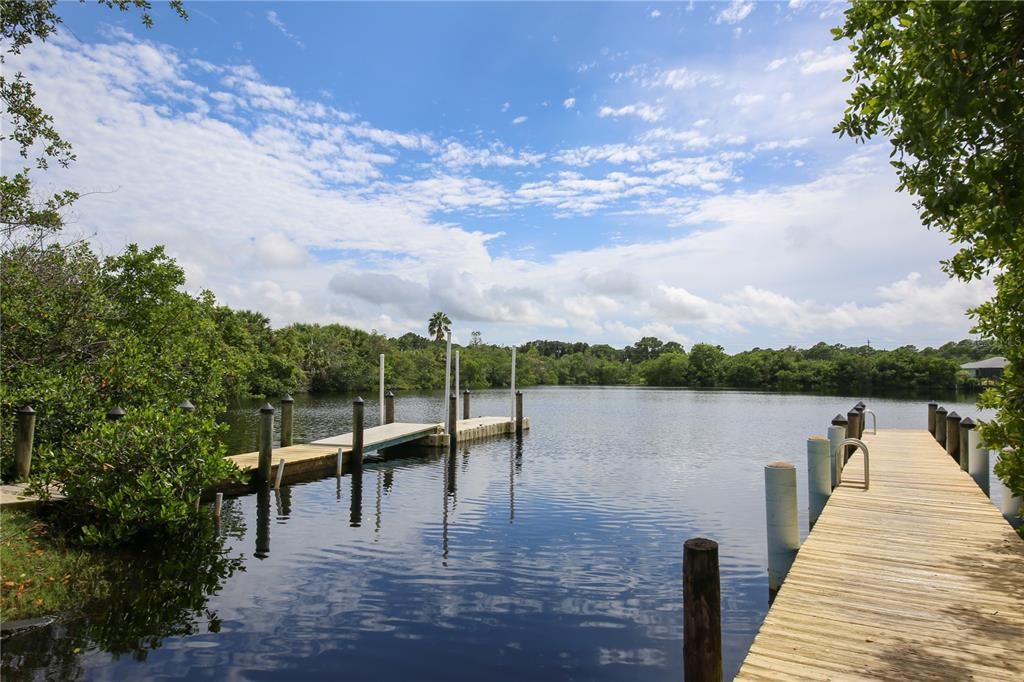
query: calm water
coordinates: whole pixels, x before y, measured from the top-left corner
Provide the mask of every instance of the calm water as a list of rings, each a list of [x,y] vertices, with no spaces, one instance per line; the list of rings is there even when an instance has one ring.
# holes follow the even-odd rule
[[[806,505],[805,441],[860,398],[635,388],[543,388],[527,390],[525,411],[533,426],[519,446],[508,437],[460,448],[454,456],[440,454],[367,465],[360,478],[327,479],[285,487],[282,491],[227,500],[220,528],[138,558],[110,580],[117,587],[84,608],[89,614],[3,643],[4,679],[309,679],[566,680],[681,680],[681,543],[690,536],[709,536],[720,543],[725,671],[730,678],[738,668],[768,607],[764,529],[763,464],[782,458],[797,463],[802,508]],[[349,431],[351,396],[296,400],[297,441]],[[882,427],[925,427],[926,400],[869,399]],[[441,397],[399,395],[396,414],[400,421],[441,421]],[[255,449],[255,405],[229,414],[235,451]],[[472,414],[508,414],[507,391],[474,394]],[[963,416],[979,416],[971,402],[944,401]],[[367,403],[367,423],[376,424],[376,401]],[[806,509],[801,508],[801,524],[806,534]]]

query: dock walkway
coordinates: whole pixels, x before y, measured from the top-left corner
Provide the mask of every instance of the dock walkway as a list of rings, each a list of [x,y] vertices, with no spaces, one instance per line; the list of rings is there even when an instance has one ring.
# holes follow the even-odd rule
[[[926,431],[893,429],[863,436],[870,452],[870,488],[863,490],[863,454],[859,452],[846,464],[843,478],[802,547],[760,629],[736,678],[741,680],[844,679],[925,680],[1024,680],[1024,543],[975,483]]]

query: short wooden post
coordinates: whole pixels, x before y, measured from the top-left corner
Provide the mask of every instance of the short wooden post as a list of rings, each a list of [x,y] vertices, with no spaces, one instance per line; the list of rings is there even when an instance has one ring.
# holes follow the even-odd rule
[[[106,419],[110,421],[117,421],[124,417],[126,413],[124,409],[118,406],[115,406],[109,410],[106,414]]]
[[[36,416],[35,410],[29,406],[24,406],[17,412],[17,433],[15,447],[15,454],[16,474],[18,479],[27,479],[30,473],[34,439],[34,431]]]
[[[294,403],[294,398],[286,393],[281,399],[281,430],[280,443],[281,447],[287,447],[293,445],[293,425]]]
[[[468,388],[463,390],[462,397],[463,395],[463,419],[466,420],[470,419],[470,399],[471,393]]]
[[[858,401],[854,408],[858,413],[858,433],[857,438],[862,440],[865,423],[864,412],[867,406],[863,401]]]
[[[393,391],[389,390],[385,395],[385,423],[390,424],[395,422],[395,395]]]
[[[845,438],[846,431],[845,422],[845,418],[842,425],[832,425],[827,428],[830,452],[831,484],[833,490],[837,485],[841,475],[842,456],[841,452],[836,452],[840,450],[840,444]]]
[[[799,546],[799,529],[798,524],[796,468],[788,462],[777,461],[765,466],[766,517],[768,553],[769,595],[772,600],[783,582],[796,556]]]
[[[989,450],[982,440],[981,435],[977,430],[970,430],[969,435],[969,473],[985,494],[990,496]]]
[[[522,391],[516,390],[516,404],[515,427],[515,433],[517,438],[522,438],[523,432],[523,396]]]
[[[364,401],[361,397],[357,397],[353,403],[353,425],[352,448],[350,467],[352,471],[361,471],[363,462],[364,436]]]
[[[723,680],[723,665],[721,639],[721,610],[718,542],[704,538],[692,538],[684,542],[683,560],[684,654],[684,679],[691,682],[706,682]]]
[[[268,483],[270,479],[273,428],[275,408],[268,402],[260,410],[259,448],[258,463],[258,480],[262,483]]]
[[[195,413],[195,407],[190,401],[186,399],[179,405],[179,409],[187,413]]]
[[[935,437],[938,443],[944,448],[946,447],[946,428],[947,424],[946,419],[947,415],[947,411],[944,407],[940,406],[936,409],[935,418],[935,424],[936,428]]]
[[[826,504],[832,490],[830,470],[835,471],[831,466],[830,443],[828,439],[820,436],[813,436],[808,438],[807,442],[809,506],[809,524],[812,529]]]
[[[216,494],[215,500],[214,513],[215,517],[219,519],[221,516],[224,496],[222,491]]]
[[[959,435],[959,463],[963,471],[969,471],[969,454],[970,450],[969,433],[976,426],[971,418],[967,417],[960,422]]]
[[[859,438],[859,425],[860,413],[854,408],[850,409],[847,414],[847,429],[846,438]],[[854,454],[856,446],[848,445],[844,454],[843,464]]]
[[[449,407],[447,412],[449,421],[448,422],[447,427],[450,437],[450,446],[453,450],[456,446],[457,440],[457,399],[456,395],[453,391],[449,396]]]
[[[959,463],[959,445],[960,441],[959,432],[959,425],[962,418],[954,411],[948,414],[946,418],[946,451],[953,459]]]
[[[276,472],[274,487],[276,491],[280,489],[284,471],[285,463],[285,459],[282,457],[279,461]]]
[[[927,424],[929,433],[934,437],[936,433],[936,411],[938,404],[934,402],[929,402],[927,406]]]

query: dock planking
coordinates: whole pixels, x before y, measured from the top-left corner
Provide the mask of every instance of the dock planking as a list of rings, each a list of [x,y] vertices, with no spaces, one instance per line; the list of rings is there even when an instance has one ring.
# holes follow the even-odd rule
[[[736,680],[842,679],[1024,679],[1024,543],[976,484],[926,431],[893,429],[863,435],[870,452],[870,489],[863,489],[863,454],[858,452],[845,466],[842,485],[835,489],[809,537],[804,542],[737,675]]]

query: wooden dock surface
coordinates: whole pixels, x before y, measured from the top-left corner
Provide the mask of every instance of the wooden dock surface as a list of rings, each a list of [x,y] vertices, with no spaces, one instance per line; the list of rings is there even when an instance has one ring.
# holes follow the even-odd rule
[[[736,678],[743,680],[853,680],[1024,680],[1024,543],[981,490],[926,430],[890,430],[863,435],[870,453],[870,489],[863,490],[863,455],[859,452],[846,465],[843,484],[836,489],[803,546],[764,621]]]

